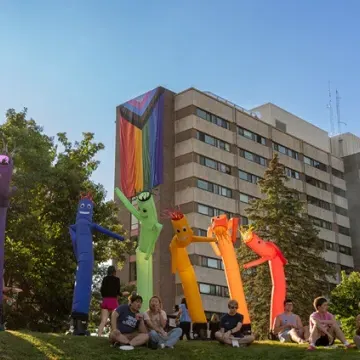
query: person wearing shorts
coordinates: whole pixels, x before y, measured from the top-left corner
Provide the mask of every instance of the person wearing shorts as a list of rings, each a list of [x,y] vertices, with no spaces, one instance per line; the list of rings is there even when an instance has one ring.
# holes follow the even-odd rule
[[[328,312],[328,303],[326,298],[322,297],[319,297],[314,300],[314,307],[316,311],[310,315],[309,323],[310,327],[310,335],[309,339],[310,345],[308,349],[309,351],[313,351],[319,346],[332,346],[336,337],[344,344],[346,348],[352,348],[355,346],[350,344],[346,339],[335,318],[332,314]]]
[[[300,344],[304,344],[309,337],[308,331],[307,327],[303,327],[300,317],[292,312],[293,308],[293,301],[287,298],[284,302],[284,313],[280,314],[275,318],[274,327],[274,332],[278,337],[281,342],[294,342]]]
[[[112,314],[111,319],[111,326],[112,330],[109,338],[111,343],[114,344],[125,345],[127,350],[132,350],[134,347],[143,345],[148,342],[149,338],[148,332],[144,322],[143,315],[139,313],[143,300],[141,296],[133,292],[129,299],[129,304],[120,305]]]
[[[130,294],[127,292],[121,292],[120,287],[120,279],[116,275],[116,268],[113,266],[109,266],[107,271],[107,275],[103,278],[101,287],[100,291],[103,299],[101,305],[101,319],[100,324],[98,330],[98,336],[101,337],[104,329],[111,313],[119,306],[117,298],[119,296],[126,296]]]

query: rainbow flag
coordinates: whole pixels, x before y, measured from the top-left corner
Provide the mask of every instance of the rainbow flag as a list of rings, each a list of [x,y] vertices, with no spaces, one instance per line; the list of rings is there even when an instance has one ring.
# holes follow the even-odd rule
[[[145,190],[149,190],[163,183],[163,132],[164,110],[164,88],[159,87],[148,92],[117,107],[117,120],[118,124],[117,129],[119,133],[119,145],[117,148],[120,153],[120,182],[119,187],[124,194],[128,197],[133,197],[139,192]]]

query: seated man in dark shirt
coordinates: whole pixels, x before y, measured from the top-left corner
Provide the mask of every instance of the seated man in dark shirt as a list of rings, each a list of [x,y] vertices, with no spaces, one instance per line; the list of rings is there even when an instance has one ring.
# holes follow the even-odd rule
[[[237,347],[240,345],[247,345],[251,344],[254,340],[254,336],[250,335],[244,335],[241,330],[242,326],[243,318],[242,314],[237,313],[238,308],[238,304],[236,300],[229,300],[228,305],[229,310],[227,314],[222,317],[220,321],[220,331],[215,333],[215,337],[219,342]]]
[[[112,314],[111,319],[111,326],[112,330],[110,334],[110,340],[113,344],[118,343],[122,345],[130,346],[129,350],[134,347],[143,345],[148,342],[149,338],[148,332],[144,322],[143,315],[139,313],[143,300],[141,296],[135,293],[133,293],[129,298],[129,304],[120,305]]]

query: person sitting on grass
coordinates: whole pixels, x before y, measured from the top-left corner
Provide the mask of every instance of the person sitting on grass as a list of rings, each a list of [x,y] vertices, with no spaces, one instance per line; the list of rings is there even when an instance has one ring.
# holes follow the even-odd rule
[[[317,346],[332,346],[336,337],[344,344],[346,348],[352,348],[355,346],[350,344],[346,339],[335,318],[332,314],[328,312],[328,302],[326,298],[322,297],[319,297],[314,300],[314,307],[316,311],[310,315],[309,326],[310,324],[310,335],[309,339],[310,345],[308,348],[309,352],[315,350]]]
[[[243,315],[238,313],[237,314],[238,306],[238,302],[235,300],[229,300],[228,305],[229,310],[227,314],[222,317],[220,321],[220,331],[215,333],[215,338],[221,343],[234,346],[235,347],[239,347],[239,345],[247,345],[251,344],[254,340],[254,336],[250,335],[244,335],[241,330],[243,321]]]
[[[284,313],[280,314],[275,318],[274,327],[274,332],[278,337],[281,342],[294,342],[300,344],[304,344],[309,337],[309,335],[307,327],[304,327],[301,321],[300,317],[292,312],[293,308],[293,301],[287,298],[284,302]]]
[[[137,346],[145,345],[149,340],[149,336],[143,319],[143,315],[139,313],[143,300],[141,296],[133,292],[129,298],[129,304],[120,305],[111,315],[111,326],[112,330],[109,337],[111,343],[114,344],[126,345],[126,350],[130,350]]]
[[[149,336],[152,343],[162,349],[167,348],[173,348],[179,339],[182,334],[181,328],[175,328],[166,333],[165,329],[167,324],[167,316],[166,312],[162,308],[162,303],[161,299],[157,296],[153,296],[149,302],[149,308],[144,314],[144,320],[146,325],[150,331]]]

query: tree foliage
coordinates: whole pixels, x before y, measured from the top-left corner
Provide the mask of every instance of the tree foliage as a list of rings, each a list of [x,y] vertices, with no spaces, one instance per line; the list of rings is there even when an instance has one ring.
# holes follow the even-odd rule
[[[318,236],[318,231],[313,225],[307,214],[304,202],[300,200],[298,192],[286,186],[287,178],[284,167],[279,161],[277,154],[275,154],[266,171],[263,179],[258,182],[263,198],[252,201],[247,211],[248,218],[252,223],[258,236],[266,240],[272,241],[278,245],[288,262],[285,268],[287,283],[287,296],[292,299],[295,305],[295,311],[306,323],[309,315],[312,311],[312,300],[317,296],[326,294],[329,290],[326,275],[334,276],[333,270],[331,270],[322,256],[324,249],[323,243]],[[247,295],[253,328],[258,335],[263,338],[267,336],[269,329],[269,317],[271,293],[272,287],[269,268],[266,263],[253,269],[242,271],[245,289]],[[259,257],[257,256],[243,243],[239,250],[239,258],[240,264],[244,264]]]
[[[56,139],[46,135],[41,127],[33,120],[26,120],[26,109],[19,113],[12,109],[6,113],[6,121],[0,128],[8,143],[9,150],[16,148],[14,163],[16,171],[13,177],[13,185],[18,188],[12,200],[8,215],[5,245],[5,280],[8,285],[16,285],[24,290],[18,299],[16,311],[10,313],[7,319],[8,327],[25,328],[54,331],[66,326],[71,307],[76,262],[73,254],[71,241],[67,227],[74,222],[80,193],[84,191],[91,191],[95,204],[95,209],[93,221],[119,234],[124,233],[117,217],[118,210],[114,202],[105,202],[106,193],[102,185],[93,182],[90,177],[100,164],[96,159],[97,153],[104,149],[104,145],[94,141],[94,133],[83,133],[82,140],[71,144],[65,133],[58,133]],[[97,264],[112,258],[124,260],[124,254],[132,250],[132,244],[128,241],[122,243],[95,232],[93,237],[95,258]]]
[[[349,338],[354,335],[355,327],[356,323],[355,322],[356,316],[360,314],[360,273],[356,272],[352,272],[348,275],[342,270],[342,279],[340,283],[332,290],[331,295],[331,312],[336,315],[341,322],[342,323],[342,327],[345,333]]]

